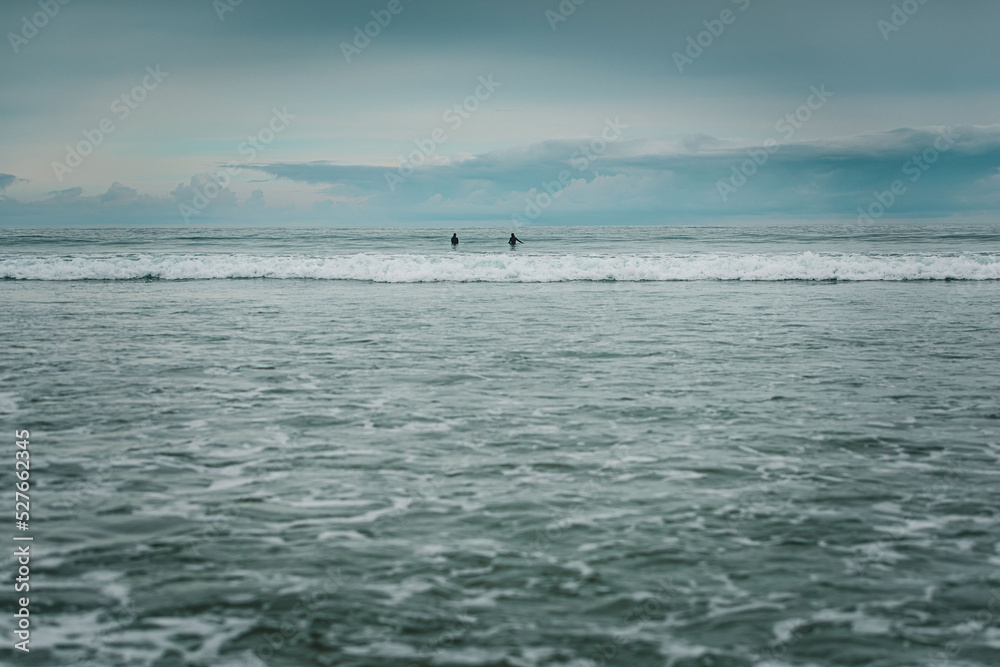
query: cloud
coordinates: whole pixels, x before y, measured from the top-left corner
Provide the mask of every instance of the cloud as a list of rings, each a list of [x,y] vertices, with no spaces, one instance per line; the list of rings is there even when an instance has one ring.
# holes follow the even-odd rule
[[[188,184],[180,183],[170,194],[176,203],[195,207],[198,211],[206,206],[233,205],[237,203],[237,194],[226,184],[222,183],[217,175],[213,173],[206,172],[193,175]],[[206,202],[205,206],[198,206],[202,202]]]
[[[11,174],[0,173],[0,198],[5,197],[4,192],[10,187],[15,184],[28,183],[28,179],[23,179]]]
[[[56,191],[52,191],[48,193],[48,197],[46,201],[52,203],[63,203],[72,201],[81,196],[83,192],[83,188],[78,186],[70,188]]]
[[[263,191],[259,188],[253,190],[250,196],[244,204],[251,207],[261,207],[265,206],[265,199]]]
[[[109,225],[125,226],[146,225],[181,225],[186,223],[179,204],[188,203],[212,180],[204,173],[192,178],[189,184],[181,184],[168,196],[156,196],[142,193],[116,180],[102,194],[86,195],[80,186],[49,192],[42,201],[22,202],[8,197],[0,199],[0,225],[21,226],[54,226],[71,225],[86,226]],[[266,216],[287,215],[287,211],[265,208],[263,191],[255,189],[242,204],[234,192],[227,188],[193,217],[192,222],[205,224],[276,223],[277,219]]]
[[[103,196],[116,215],[147,204],[142,194],[107,187],[113,181],[140,183],[162,197],[194,202],[198,186],[185,175],[237,162],[270,161],[268,175],[308,186],[283,191],[260,184],[269,201],[295,201],[302,212],[325,198],[310,186],[338,188],[328,193],[343,217],[355,224],[434,221],[436,214],[502,221],[524,210],[526,197],[540,197],[577,147],[563,137],[590,131],[606,114],[627,114],[634,127],[623,141],[582,171],[571,167],[574,185],[547,209],[540,221],[600,220],[637,206],[636,222],[672,221],[677,216],[720,216],[856,208],[895,166],[863,155],[883,140],[896,147],[900,137],[869,138],[840,159],[843,172],[807,147],[786,146],[737,194],[723,202],[714,189],[743,148],[723,136],[762,136],[778,117],[801,103],[810,86],[828,85],[836,100],[797,138],[817,138],[906,125],[993,122],[1000,83],[1000,41],[994,38],[1000,3],[983,0],[926,3],[887,39],[877,26],[894,12],[888,4],[859,0],[794,0],[705,3],[632,0],[581,3],[555,30],[545,13],[559,7],[559,0],[456,3],[449,0],[410,2],[348,63],[339,45],[352,42],[380,6],[357,2],[233,3],[223,18],[209,1],[131,4],[122,0],[94,0],[69,6],[4,69],[5,85],[19,94],[0,99],[1,147],[5,171],[31,175],[35,189],[0,184],[0,196],[75,185]],[[447,130],[448,144],[395,192],[388,192],[383,164],[437,128]],[[442,111],[471,94],[478,76],[494,74],[504,87],[459,128],[443,122]],[[197,218],[247,219],[238,209],[252,187],[244,181],[220,192]],[[94,156],[58,186],[44,164],[94,140]],[[271,108],[287,106],[297,118],[265,151],[244,143],[265,131]],[[146,65],[172,72],[163,87],[137,106],[114,104],[143,81]],[[955,152],[956,170],[935,169],[920,187],[951,174],[967,188],[974,160]],[[0,2],[0,24],[19,26],[25,9]],[[941,208],[982,205],[982,191],[963,203],[942,188]],[[680,73],[673,54],[693,48],[703,52]],[[725,7],[737,18],[720,33],[717,18]],[[923,205],[914,188],[896,210]],[[94,31],[78,26],[100,26],[117,40],[93,40]],[[113,134],[94,134],[104,118],[115,125]],[[679,133],[690,137],[667,145]]]
[[[906,183],[907,194],[894,203],[893,214],[920,217],[996,209],[996,177],[1000,170],[1000,126],[962,126],[896,130],[821,141],[776,144],[768,148],[700,135],[671,142],[624,141],[603,146],[586,139],[551,141],[520,149],[482,154],[458,161],[420,167],[391,193],[385,177],[396,169],[366,165],[344,165],[315,162],[266,164],[250,167],[276,177],[367,195],[369,205],[395,214],[432,220],[441,217],[500,219],[514,215],[541,222],[569,222],[614,213],[634,213],[636,222],[666,221],[675,216],[820,216],[849,217],[897,180]]]
[[[269,207],[263,189],[254,189],[244,201],[213,173],[197,174],[162,198],[143,194],[117,181],[99,196],[85,196],[80,187],[52,192],[46,200],[32,204],[0,199],[0,219],[9,225],[44,219],[46,224],[184,224],[181,205],[198,208],[188,221],[197,224],[325,224],[360,225],[431,224],[454,221],[484,224],[659,224],[820,218],[854,220],[897,183],[906,191],[894,197],[885,218],[981,217],[1000,214],[1000,126],[960,126],[903,129],[816,141],[761,145],[704,135],[668,141],[631,140],[602,143],[592,138],[564,139],[444,161],[418,168],[392,191],[387,185],[386,174],[398,173],[394,167],[316,162],[263,164],[243,167],[311,187],[315,198],[310,208]]]
[[[104,194],[98,198],[102,204],[113,202],[125,202],[130,201],[138,197],[138,191],[119,182],[115,181]]]

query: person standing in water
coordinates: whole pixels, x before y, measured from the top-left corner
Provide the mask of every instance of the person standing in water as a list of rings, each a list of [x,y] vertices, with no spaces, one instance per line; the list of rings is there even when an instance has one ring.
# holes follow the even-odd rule
[[[518,238],[512,233],[508,242],[509,244],[512,248],[516,247],[517,242],[518,243],[523,243],[520,239],[516,239]]]
[[[457,236],[457,233],[454,233],[451,239],[451,244],[453,247],[458,245],[459,244],[459,240]]]

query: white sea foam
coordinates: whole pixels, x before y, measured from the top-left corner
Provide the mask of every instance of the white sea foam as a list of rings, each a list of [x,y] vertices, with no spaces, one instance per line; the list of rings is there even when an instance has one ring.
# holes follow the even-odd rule
[[[805,252],[784,254],[728,254],[584,255],[455,254],[446,256],[366,253],[318,257],[300,256],[258,256],[243,254],[157,254],[49,256],[0,259],[0,278],[55,281],[156,279],[169,280],[196,280],[252,278],[342,280],[394,283],[443,282],[680,281],[714,280],[769,281],[796,280],[896,281],[913,280],[1000,280],[1000,255],[985,253],[941,254],[859,254]]]

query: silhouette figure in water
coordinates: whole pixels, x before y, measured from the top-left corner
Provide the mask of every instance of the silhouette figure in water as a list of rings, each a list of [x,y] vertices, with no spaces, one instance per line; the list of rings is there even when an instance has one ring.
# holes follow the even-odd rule
[[[523,243],[520,239],[516,239],[518,238],[512,233],[508,242],[509,244],[512,248],[516,247],[517,242],[518,243]]]
[[[455,235],[454,233],[451,239],[451,244],[452,246],[456,246],[459,244],[459,240],[456,233]]]

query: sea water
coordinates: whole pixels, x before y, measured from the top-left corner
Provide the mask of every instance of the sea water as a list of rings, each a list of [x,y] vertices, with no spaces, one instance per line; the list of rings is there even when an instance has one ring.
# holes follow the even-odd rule
[[[0,230],[0,303],[5,316],[0,393],[9,469],[14,470],[14,430],[31,431],[31,654],[13,651],[13,611],[0,618],[2,664],[209,666],[265,665],[694,666],[1000,665],[1000,226],[852,226],[518,228],[523,245],[508,249],[509,229],[214,229]],[[5,598],[13,610],[13,559],[7,559]]]

